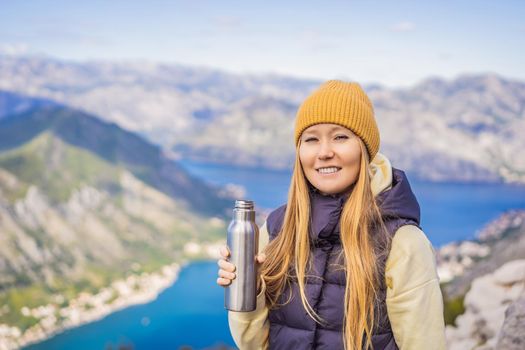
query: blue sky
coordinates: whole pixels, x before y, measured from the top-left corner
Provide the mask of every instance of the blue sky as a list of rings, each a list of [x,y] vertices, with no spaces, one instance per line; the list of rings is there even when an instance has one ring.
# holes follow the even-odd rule
[[[44,54],[55,57],[77,60],[103,59],[116,60],[143,60],[211,67],[242,73],[276,73],[300,77],[324,79],[337,78],[356,80],[363,83],[378,83],[390,86],[409,86],[431,76],[453,78],[460,74],[494,72],[509,78],[525,80],[525,1],[448,0],[436,1],[271,1],[210,1],[198,0],[176,1],[63,1],[41,0],[8,1],[0,0],[0,51],[6,53]]]

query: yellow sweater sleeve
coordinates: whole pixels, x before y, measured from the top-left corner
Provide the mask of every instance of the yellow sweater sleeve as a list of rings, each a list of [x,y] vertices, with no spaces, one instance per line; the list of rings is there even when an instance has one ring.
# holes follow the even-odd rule
[[[264,282],[261,277],[261,290],[257,297],[256,311],[248,312],[239,312],[229,311],[228,315],[230,331],[233,339],[240,350],[251,350],[268,349],[268,344],[269,330],[268,309],[265,297],[265,287]],[[266,228],[266,224],[264,224],[259,231],[259,252],[263,251],[269,240],[268,232]]]
[[[393,239],[390,253],[386,263],[385,274],[387,289],[386,301],[388,314],[396,343],[401,350],[409,350],[424,349],[429,350],[446,349],[443,309],[443,301],[437,273],[434,251],[431,244],[423,232],[414,225],[405,225],[398,229]]]

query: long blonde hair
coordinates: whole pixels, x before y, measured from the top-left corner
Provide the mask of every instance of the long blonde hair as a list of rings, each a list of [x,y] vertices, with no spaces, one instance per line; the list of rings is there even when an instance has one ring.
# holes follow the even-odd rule
[[[388,243],[384,239],[374,240],[371,233],[384,231],[384,225],[381,219],[381,214],[371,190],[370,183],[371,179],[368,152],[360,139],[361,157],[359,174],[353,189],[343,208],[340,219],[340,232],[344,262],[342,265],[346,272],[346,281],[344,303],[344,320],[343,333],[345,350],[361,350],[365,337],[367,349],[373,346],[371,341],[375,318],[374,306],[380,284],[381,259],[377,259]],[[306,277],[311,265],[309,233],[310,221],[310,202],[308,185],[297,152],[288,197],[288,202],[281,231],[268,245],[265,251],[267,258],[263,264],[261,272],[266,284],[266,298],[271,308],[279,307],[279,297],[285,291],[290,291],[291,280],[296,278],[302,303],[308,314],[318,323],[324,323],[308,302],[305,292]],[[292,296],[290,295],[285,303],[289,302]]]

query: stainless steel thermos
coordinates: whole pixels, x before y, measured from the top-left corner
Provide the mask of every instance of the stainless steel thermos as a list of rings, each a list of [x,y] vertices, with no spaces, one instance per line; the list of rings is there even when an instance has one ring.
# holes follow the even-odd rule
[[[236,200],[233,212],[233,218],[229,225],[227,235],[227,245],[230,251],[230,257],[229,261],[236,266],[236,277],[229,286],[225,288],[225,308],[232,311],[240,311],[244,312],[256,310],[257,277],[256,274],[256,255],[258,251],[258,228],[255,222],[255,213],[253,201],[243,200]]]

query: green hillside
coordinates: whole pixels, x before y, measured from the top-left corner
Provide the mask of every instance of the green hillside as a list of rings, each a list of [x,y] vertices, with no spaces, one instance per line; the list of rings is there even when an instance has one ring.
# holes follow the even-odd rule
[[[14,175],[25,184],[32,184],[44,190],[47,196],[56,204],[66,200],[70,197],[72,191],[82,185],[88,185],[98,188],[117,191],[119,167],[101,159],[88,152],[73,146],[69,146],[49,132],[43,132],[28,143],[18,148],[0,153],[0,166]],[[7,191],[10,200],[25,196],[24,192],[14,193]]]
[[[86,113],[63,106],[47,106],[25,112],[19,115],[11,116],[0,120],[0,151],[6,151],[24,145],[43,132],[49,132],[66,143],[88,151],[112,164],[124,167],[137,177],[151,186],[173,197],[186,201],[194,211],[205,214],[222,216],[229,215],[229,208],[231,204],[231,199],[223,198],[217,195],[218,191],[209,187],[202,181],[192,176],[176,163],[166,158],[158,147],[149,143],[138,135],[124,130],[112,123],[105,122]]]

